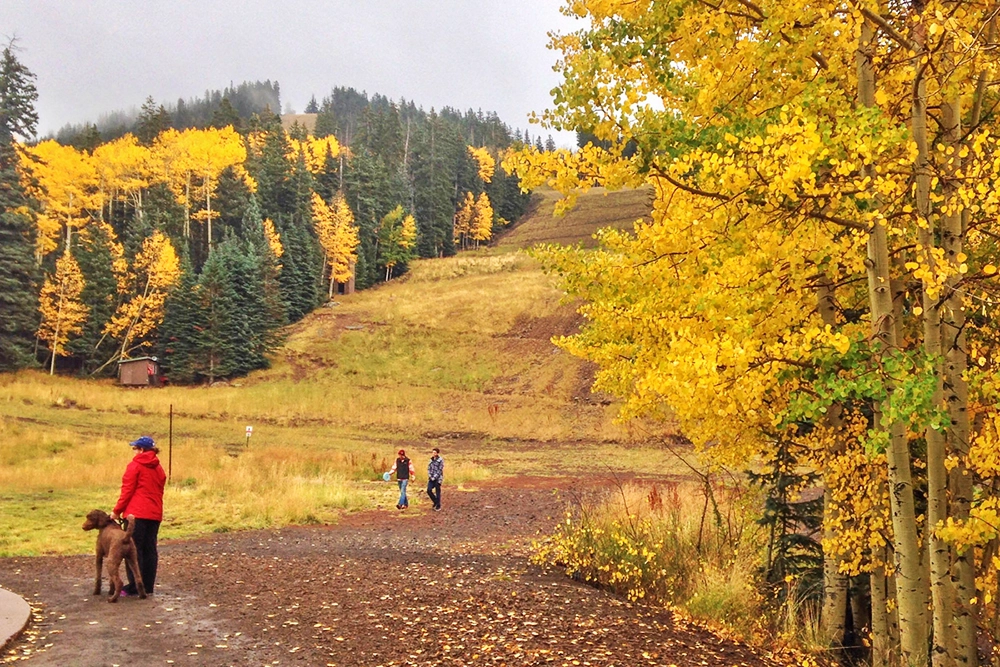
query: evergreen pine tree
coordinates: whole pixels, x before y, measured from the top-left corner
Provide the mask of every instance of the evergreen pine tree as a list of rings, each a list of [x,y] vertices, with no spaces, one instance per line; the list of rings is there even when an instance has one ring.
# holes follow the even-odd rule
[[[227,97],[223,97],[219,105],[213,112],[210,126],[219,129],[231,126],[238,132],[242,132],[242,119]]]
[[[286,156],[290,150],[284,131],[279,126],[265,127],[264,143],[259,156],[247,166],[258,185],[257,197],[264,217],[277,221],[282,218],[288,218],[295,205],[295,193],[291,167]]]
[[[35,329],[38,321],[37,312],[36,272],[33,259],[33,228],[29,219],[18,210],[28,205],[17,168],[20,157],[15,140],[34,137],[37,121],[34,105],[37,96],[33,74],[16,59],[12,41],[0,53],[0,370],[8,370],[28,365],[32,360],[31,354]]]
[[[195,367],[196,371],[210,383],[233,372],[238,341],[233,340],[233,331],[241,328],[232,321],[236,318],[237,298],[229,270],[227,244],[223,244],[207,258],[198,282],[199,300],[203,315],[200,343],[197,348],[198,358]]]
[[[169,113],[163,105],[157,105],[150,95],[141,107],[135,128],[136,137],[145,145],[152,145],[154,139],[162,132],[172,126],[172,120]]]
[[[203,325],[207,318],[203,302],[199,293],[198,279],[185,252],[181,262],[181,277],[179,282],[171,291],[165,302],[165,313],[160,336],[160,352],[163,374],[170,382],[183,384],[193,382],[197,379],[202,357],[203,335]]]
[[[249,200],[252,195],[244,179],[237,174],[233,168],[229,167],[220,174],[216,191],[213,197],[213,209],[219,211],[219,216],[215,221],[213,226],[218,238],[223,237],[230,231],[242,235],[241,227],[247,210]]]
[[[267,366],[266,351],[267,327],[263,291],[257,264],[257,258],[252,246],[244,243],[234,236],[229,236],[217,249],[226,268],[225,273],[229,286],[228,291],[231,295],[232,305],[228,319],[223,322],[223,338],[226,343],[223,355],[222,366],[226,371],[225,375],[243,375],[250,371]]]
[[[314,308],[317,300],[314,289],[310,291],[311,282],[308,254],[308,242],[305,237],[307,233],[297,221],[292,220],[282,228],[281,234],[285,250],[282,260],[283,267],[279,278],[282,298],[287,305],[288,320],[292,322],[298,321]]]
[[[411,169],[415,191],[414,202],[416,219],[418,223],[418,255],[425,257],[431,257],[452,255],[455,251],[453,240],[453,221],[458,194],[457,185],[458,164],[468,158],[464,143],[445,119],[432,111],[423,130],[416,135]]]
[[[145,189],[143,194],[144,206],[144,217],[148,219],[148,223],[151,228],[160,230],[170,238],[172,244],[179,250],[186,247],[189,243],[199,242],[204,243],[204,238],[200,235],[192,235],[189,239],[184,238],[185,209],[180,205],[166,183],[158,182]]]
[[[78,236],[73,249],[86,282],[81,296],[82,302],[90,309],[80,337],[72,342],[69,349],[80,361],[85,372],[92,372],[111,354],[114,343],[103,334],[104,327],[116,310],[117,283],[112,271],[113,257],[109,247],[111,230],[109,225],[90,224]]]
[[[266,237],[260,209],[255,196],[251,195],[242,224],[244,232],[243,238],[256,275],[253,280],[259,293],[260,303],[256,306],[260,313],[255,313],[253,327],[259,334],[259,348],[257,352],[262,357],[274,349],[281,341],[280,330],[287,322],[287,306],[282,298],[280,280],[279,260],[275,255]]]
[[[332,135],[338,135],[338,126],[336,117],[332,110],[328,105],[324,104],[319,110],[313,132],[315,137],[320,138]]]
[[[328,202],[332,201],[335,195],[341,188],[341,174],[342,156],[334,157],[328,145],[323,168],[314,178],[314,189],[324,200]]]

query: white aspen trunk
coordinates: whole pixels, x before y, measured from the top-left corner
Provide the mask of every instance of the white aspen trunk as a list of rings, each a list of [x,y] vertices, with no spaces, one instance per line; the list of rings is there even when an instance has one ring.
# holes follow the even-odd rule
[[[931,658],[933,667],[954,667],[956,652],[955,634],[952,627],[954,594],[951,579],[951,555],[949,545],[935,534],[934,527],[944,522],[948,515],[946,452],[945,433],[928,425],[924,433],[927,446],[927,503],[928,525],[927,538],[932,615]],[[921,260],[927,263],[932,272],[937,260],[934,251],[936,245],[935,218],[931,213],[930,195],[931,175],[929,163],[927,116],[927,84],[921,59],[925,51],[925,25],[917,23],[913,32],[913,41],[917,48],[914,91],[911,113],[911,129],[918,151],[915,167],[915,208],[923,223],[918,232]],[[943,406],[942,357],[939,298],[929,295],[931,286],[925,278],[922,287],[924,350],[928,357],[935,360],[937,380],[932,401],[937,406]]]
[[[887,576],[884,568],[880,567],[870,573],[871,607],[871,661],[872,667],[889,667],[891,658],[891,648],[889,624],[889,616],[887,608]],[[883,557],[888,556],[883,551]]]
[[[184,208],[185,214],[183,235],[185,239],[190,238],[191,229],[190,220],[190,208],[191,186],[191,171],[186,171],[185,197]]]
[[[69,205],[66,222],[66,246],[65,250],[68,252],[71,248],[72,226],[72,213],[74,197],[72,191],[69,194]]]
[[[334,268],[332,263],[327,256],[326,262],[329,268],[330,274],[329,287],[329,291],[328,300],[332,301],[334,296]]]
[[[942,242],[946,260],[954,273],[947,281],[944,305],[941,312],[941,334],[945,355],[944,396],[951,422],[947,433],[949,449],[957,457],[958,465],[951,471],[950,488],[952,497],[951,516],[957,521],[966,521],[970,514],[973,490],[973,479],[968,462],[970,429],[968,414],[967,357],[965,329],[966,316],[963,298],[957,288],[962,275],[958,271],[964,244],[964,238],[961,212],[954,209],[943,217]],[[955,590],[954,632],[956,639],[956,663],[964,667],[973,667],[979,663],[976,639],[977,615],[974,600],[978,596],[975,586],[975,549],[969,548],[962,551],[954,550],[952,579]],[[957,153],[961,139],[961,101],[954,95],[940,108],[944,143],[957,149],[946,169],[943,184],[946,201],[950,201],[957,189],[953,176],[961,170],[961,159]],[[947,51],[944,58],[947,74],[953,73],[953,66]]]
[[[896,598],[899,618],[900,650],[904,664],[925,665],[928,659],[926,611],[929,595],[926,591],[926,581],[923,577],[910,466],[910,456],[906,425],[897,418],[886,424],[876,423],[874,429],[883,431],[888,436],[887,457],[895,568]],[[885,224],[877,222],[869,232],[866,264],[872,325],[872,345],[881,353],[891,352],[897,348],[896,324],[893,309],[888,236]],[[875,107],[875,86],[871,55],[874,43],[874,29],[869,21],[864,21],[856,60],[858,75],[858,98],[861,105]],[[890,378],[886,378],[886,390],[890,398],[894,389]]]
[[[63,308],[64,298],[65,282],[60,282],[59,303],[57,311],[57,315],[51,343],[50,376],[54,376],[54,370],[56,357],[56,353],[58,346],[59,332],[61,321]]]
[[[212,251],[212,221],[210,176],[206,173],[205,180],[206,199],[207,219],[207,245],[209,255]]]
[[[821,613],[822,637],[827,646],[834,648],[843,646],[846,630],[846,613],[848,601],[848,577],[840,571],[841,558],[833,554],[824,546],[835,537],[837,519],[829,499],[829,487],[827,484],[824,493],[823,514],[824,538],[823,561],[823,601]],[[834,291],[830,281],[824,278],[820,282],[818,289],[818,310],[824,324],[832,327],[837,325]],[[827,412],[826,420],[831,429],[836,430],[842,427],[842,408],[840,404],[834,404]],[[835,446],[836,450],[843,449],[839,439]]]

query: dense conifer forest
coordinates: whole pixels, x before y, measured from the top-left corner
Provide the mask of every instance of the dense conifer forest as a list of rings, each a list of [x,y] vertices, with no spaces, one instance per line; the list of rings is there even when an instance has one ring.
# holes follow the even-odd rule
[[[3,281],[18,285],[8,293],[12,340],[2,359],[4,369],[43,363],[49,371],[112,374],[120,359],[158,356],[168,382],[209,382],[267,366],[267,353],[280,342],[282,326],[298,320],[341,290],[366,288],[402,275],[413,258],[451,255],[460,249],[478,246],[525,211],[527,199],[517,179],[496,167],[501,152],[532,140],[491,113],[431,108],[338,87],[320,101],[313,97],[303,114],[282,120],[279,85],[271,82],[247,82],[167,106],[149,98],[137,113],[112,112],[97,122],[63,127],[54,137],[35,141],[34,78],[8,47],[0,77],[0,176],[8,185],[0,209],[5,223],[0,233],[19,237],[4,251],[18,256],[5,264]]]

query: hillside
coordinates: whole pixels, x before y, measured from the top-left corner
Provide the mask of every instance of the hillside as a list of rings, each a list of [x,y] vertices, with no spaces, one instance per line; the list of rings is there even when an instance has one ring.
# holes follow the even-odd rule
[[[602,227],[630,230],[638,219],[649,219],[653,194],[651,189],[645,188],[632,190],[608,191],[603,188],[594,188],[580,196],[575,207],[564,215],[558,217],[554,215],[554,207],[561,195],[554,190],[543,188],[533,192],[528,211],[520,220],[498,238],[497,245],[501,249],[524,248],[541,243],[554,243],[565,244],[582,243],[586,248],[596,245],[592,235]]]
[[[526,558],[569,508],[599,497],[639,493],[631,511],[642,511],[663,488],[680,516],[679,483],[688,473],[649,426],[617,426],[613,401],[590,392],[593,368],[556,348],[551,338],[576,332],[580,318],[534,261],[510,247],[415,263],[406,276],[332,302],[289,328],[270,368],[211,386],[131,390],[113,384],[26,372],[0,377],[0,584],[47,610],[8,653],[45,665],[153,662],[171,654],[186,664],[213,665],[296,659],[312,664],[368,665],[535,664],[613,659],[615,664],[776,665],[741,644],[715,635],[656,606],[639,605],[553,573]],[[133,626],[149,628],[140,647],[121,641],[121,605],[106,605],[99,596],[81,595],[81,580],[90,586],[92,537],[78,528],[85,511],[112,503],[123,466],[131,455],[124,444],[142,432],[156,437],[172,476],[166,491],[156,592],[150,600],[122,600]],[[520,234],[577,243],[597,225],[602,194],[581,199],[588,222],[560,231],[537,214],[519,226]],[[418,468],[408,511],[393,511],[397,486],[380,481],[398,448],[406,448]],[[432,512],[421,488],[429,447],[440,447],[447,462],[442,513]],[[386,594],[388,572],[404,573],[415,585],[403,594]],[[386,619],[396,619],[397,647],[367,640],[386,631]],[[61,558],[23,558],[56,553]]]
[[[673,465],[668,454],[612,422],[616,410],[607,397],[590,393],[593,368],[554,347],[551,337],[575,332],[580,320],[538,265],[505,241],[497,250],[415,262],[406,276],[323,307],[289,329],[269,368],[225,384],[145,390],[124,389],[107,380],[85,380],[26,372],[0,377],[0,485],[4,510],[0,517],[0,554],[87,550],[89,539],[64,518],[113,495],[127,453],[122,444],[144,432],[167,444],[169,412],[173,409],[173,481],[167,493],[175,514],[163,528],[167,538],[235,528],[335,520],[341,511],[370,507],[380,502],[379,490],[368,483],[385,470],[398,447],[426,450],[434,442],[448,452],[451,480],[459,484],[512,475],[576,474],[594,470],[667,470]],[[538,211],[513,230],[521,237],[578,242],[598,224],[597,212],[615,196],[587,195],[579,207],[587,223],[556,231],[559,221],[545,220]],[[248,448],[244,450],[246,425],[255,427]]]

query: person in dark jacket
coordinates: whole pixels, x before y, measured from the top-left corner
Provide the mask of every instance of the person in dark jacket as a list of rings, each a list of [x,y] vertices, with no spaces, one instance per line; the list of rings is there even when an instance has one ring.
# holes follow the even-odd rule
[[[410,459],[406,457],[405,450],[401,449],[389,474],[395,473],[400,491],[400,496],[397,505],[397,509],[408,509],[407,487],[411,478],[415,478],[415,469]]]
[[[142,436],[129,444],[136,453],[123,474],[120,496],[111,514],[112,520],[117,520],[122,516],[134,515],[135,524],[133,538],[136,547],[139,569],[147,594],[153,593],[158,563],[157,540],[158,532],[163,516],[163,499],[166,475],[157,457],[159,450],[150,436]],[[123,590],[123,595],[137,595],[135,579],[131,570],[126,566],[128,584]]]
[[[436,447],[432,449],[432,456],[428,464],[428,476],[427,493],[431,500],[435,511],[440,511],[441,507],[441,486],[443,481],[444,463],[443,459],[440,455],[440,450]]]

